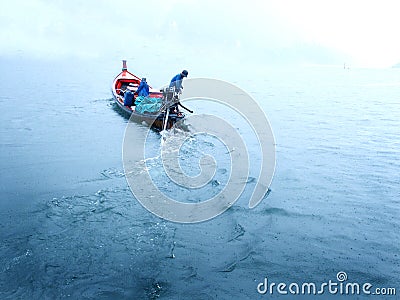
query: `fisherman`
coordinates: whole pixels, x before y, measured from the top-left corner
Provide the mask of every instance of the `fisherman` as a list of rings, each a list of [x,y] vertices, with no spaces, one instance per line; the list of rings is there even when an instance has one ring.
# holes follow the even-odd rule
[[[173,77],[170,83],[169,87],[175,87],[175,92],[179,94],[181,93],[183,88],[182,84],[183,78],[187,77],[188,75],[188,71],[186,70],[184,70],[180,73]],[[178,107],[178,102],[170,107],[170,112],[172,113],[176,113],[180,114]]]
[[[129,106],[129,107],[133,105],[134,93],[128,89],[126,89],[123,95],[124,95],[124,106]]]
[[[142,79],[138,88],[136,92],[138,95],[139,96],[147,97],[149,94],[149,87],[146,81],[146,78],[142,78]]]
[[[183,70],[180,74],[178,74],[172,78],[172,79],[170,83],[169,87],[175,87],[175,91],[178,93],[181,93],[181,91],[183,88],[182,84],[183,78],[187,77],[188,76],[188,72],[187,70]]]

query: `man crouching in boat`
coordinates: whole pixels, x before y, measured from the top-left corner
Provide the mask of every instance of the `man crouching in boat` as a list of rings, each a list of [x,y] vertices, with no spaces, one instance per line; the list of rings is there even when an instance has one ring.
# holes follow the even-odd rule
[[[170,83],[169,87],[175,87],[175,92],[181,94],[182,92],[183,87],[182,84],[183,79],[188,76],[188,71],[186,70],[184,70],[180,73],[173,77]],[[171,112],[177,113],[179,112],[178,107],[178,103],[171,106]]]

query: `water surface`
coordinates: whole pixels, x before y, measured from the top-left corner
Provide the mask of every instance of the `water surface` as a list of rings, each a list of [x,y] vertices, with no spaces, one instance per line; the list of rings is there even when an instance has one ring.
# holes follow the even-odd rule
[[[252,179],[257,172],[257,154],[251,137],[247,138],[250,153],[255,158],[245,193],[233,207],[217,218],[200,224],[184,225],[164,221],[145,210],[132,196],[124,176],[121,156],[123,135],[127,119],[120,114],[110,98],[110,83],[119,70],[119,63],[79,62],[75,61],[46,63],[42,62],[1,60],[1,135],[0,296],[5,299],[57,299],[61,298],[94,299],[260,299],[277,295],[258,295],[256,287],[265,277],[274,282],[325,282],[336,279],[338,271],[345,271],[352,282],[369,282],[375,287],[396,287],[399,291],[400,271],[399,255],[400,137],[400,70],[349,69],[313,67],[297,69],[266,69],[251,79],[221,73],[222,79],[235,81],[258,101],[270,120],[276,140],[277,166],[269,195],[253,211],[247,208],[248,196],[255,184]],[[188,172],[197,172],[193,161],[202,153],[210,152],[219,162],[215,179],[205,187],[206,194],[212,195],[222,188],[227,179],[227,159],[222,144],[199,136],[181,150],[182,160],[190,162],[186,167]],[[157,168],[153,177],[167,193],[180,195],[184,202],[189,192],[177,194]],[[152,131],[148,146],[155,151],[159,148],[160,135]],[[190,105],[197,112],[207,112],[207,107],[198,102]],[[154,82],[163,82],[164,78],[155,75]],[[241,133],[247,133],[246,128],[240,126]],[[136,124],[141,131],[144,125]]]

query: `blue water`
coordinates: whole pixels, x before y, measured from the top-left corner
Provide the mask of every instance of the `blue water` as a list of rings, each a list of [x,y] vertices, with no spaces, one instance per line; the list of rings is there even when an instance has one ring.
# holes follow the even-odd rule
[[[291,283],[314,282],[318,284],[335,279],[339,271],[345,271],[350,282],[369,282],[375,287],[397,287],[397,296],[387,296],[381,299],[397,299],[400,292],[400,222],[398,216],[400,212],[400,69],[343,69],[339,67],[310,67],[287,69],[260,69],[251,79],[239,74],[220,74],[219,78],[234,82],[248,91],[259,103],[267,114],[276,138],[276,170],[269,195],[253,210],[247,209],[247,199],[254,181],[250,179],[244,194],[235,205],[219,217],[203,223],[182,225],[162,220],[145,210],[133,197],[124,177],[121,154],[123,134],[128,120],[119,113],[110,96],[110,83],[120,68],[120,62],[76,61],[60,62],[2,60],[1,65],[1,130],[0,299],[247,299],[279,298],[279,294],[258,295],[256,286],[267,277],[269,281]],[[216,175],[218,180],[209,183],[205,190],[212,195],[224,185],[228,168],[225,155],[218,156],[218,143],[199,137],[181,151],[182,160],[192,161],[199,152],[211,152],[220,163]],[[155,172],[153,177],[167,193],[173,194],[175,190],[165,182],[162,174]],[[158,149],[161,137],[154,131],[149,138],[150,149]],[[364,295],[350,296],[323,294],[315,298],[369,298]],[[199,103],[191,103],[196,112],[207,112],[207,107]],[[169,79],[156,74],[152,80],[160,85]],[[182,191],[180,200],[184,201],[188,194]],[[293,297],[306,300],[311,297],[298,295]],[[251,172],[256,173],[258,167],[253,164]],[[254,151],[249,137],[249,152]],[[144,125],[137,124],[138,130],[144,130]]]

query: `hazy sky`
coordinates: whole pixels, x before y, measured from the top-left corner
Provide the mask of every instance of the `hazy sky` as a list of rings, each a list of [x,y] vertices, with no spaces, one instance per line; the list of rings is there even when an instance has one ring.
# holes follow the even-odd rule
[[[145,1],[120,0],[110,1],[89,0],[85,1],[72,1],[16,0],[3,2],[0,14],[0,55],[4,57],[19,55],[38,57],[108,57],[117,58],[133,56],[131,54],[159,57],[168,57],[172,60],[186,59],[211,60],[237,60],[255,63],[346,63],[355,65],[385,67],[400,62],[400,40],[398,31],[400,27],[400,18],[397,1],[361,1],[343,0],[327,1],[315,0],[289,1],[285,0],[267,1],[248,1],[244,2],[195,0]]]

